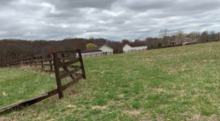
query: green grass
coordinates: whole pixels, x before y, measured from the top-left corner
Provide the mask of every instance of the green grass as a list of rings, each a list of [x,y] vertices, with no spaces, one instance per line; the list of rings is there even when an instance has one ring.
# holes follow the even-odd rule
[[[120,120],[124,121],[131,120],[156,120],[160,121],[173,120],[220,120],[220,109],[219,104],[220,96],[220,92],[219,88],[220,84],[220,43],[217,42],[193,45],[153,50],[103,56],[87,58],[83,59],[86,70],[87,80],[80,80],[79,83],[64,91],[64,98],[59,101],[58,96],[54,96],[46,100],[21,110],[8,114],[2,115],[0,119],[10,120],[14,119],[19,120],[58,120],[62,121],[77,120],[79,121],[84,120],[94,121],[98,120],[115,121]],[[14,69],[0,69],[0,102],[4,102],[0,106],[4,105],[41,94],[42,92],[46,92],[56,87],[54,76],[34,71],[29,71]],[[20,94],[25,94],[25,98],[18,99]],[[2,92],[8,93],[3,97]],[[36,92],[36,90],[41,90],[41,92]],[[67,78],[65,82],[70,81]]]
[[[1,73],[0,80],[0,107],[4,107],[11,104],[26,100],[40,95],[50,91],[57,88],[55,74],[49,74],[39,71],[34,71],[27,69],[20,69],[12,68],[8,68],[6,69],[0,69],[0,75]],[[63,84],[66,84],[69,80],[68,78],[62,81]]]

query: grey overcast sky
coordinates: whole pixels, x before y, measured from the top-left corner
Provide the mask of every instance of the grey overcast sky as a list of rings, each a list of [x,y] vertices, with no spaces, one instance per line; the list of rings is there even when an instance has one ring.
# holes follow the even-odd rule
[[[12,38],[34,40],[42,39],[49,40],[53,39],[58,40],[70,37],[74,38],[77,37],[87,38],[91,37],[100,38],[105,38],[111,40],[120,41],[123,39],[133,40],[138,38],[149,37],[158,37],[160,29],[167,29],[171,31],[176,31],[181,30],[187,33],[194,31],[214,30],[216,32],[220,32],[220,0],[0,0],[0,39],[8,38]]]

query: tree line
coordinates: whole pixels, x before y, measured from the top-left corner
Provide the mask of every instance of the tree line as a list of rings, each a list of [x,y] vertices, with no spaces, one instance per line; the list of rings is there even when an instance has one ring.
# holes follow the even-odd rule
[[[145,43],[149,49],[153,48],[157,48],[159,45],[162,46],[167,46],[171,44],[171,43],[180,44],[184,42],[196,42],[200,43],[212,41],[219,41],[219,38],[220,32],[216,33],[213,31],[205,31],[201,33],[199,32],[191,32],[187,34],[182,31],[172,32],[167,29],[161,29],[159,32],[159,37],[148,37],[141,40],[140,39],[136,39],[136,40],[132,42],[126,39],[124,39],[121,41],[115,41],[109,40],[102,38],[88,38],[90,39],[82,38],[66,38],[62,40],[57,41],[53,40],[48,41],[44,40],[38,40],[32,41],[28,40],[12,39],[4,39],[0,40],[0,66],[6,63],[16,59],[20,59],[31,56],[37,54],[49,52],[54,51],[61,51],[77,49],[81,49],[81,51],[85,51],[87,43],[92,43],[98,46],[106,44],[108,46],[114,49],[114,54],[121,53],[123,52],[123,49],[122,49],[125,44],[134,43]]]

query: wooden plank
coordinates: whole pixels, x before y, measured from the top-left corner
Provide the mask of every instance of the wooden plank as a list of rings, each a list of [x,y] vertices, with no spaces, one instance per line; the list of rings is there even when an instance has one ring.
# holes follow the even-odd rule
[[[0,114],[4,114],[5,113],[16,109],[17,110],[27,106],[29,106],[41,101],[57,94],[59,92],[57,91],[59,90],[55,89],[42,95],[38,96],[34,98],[33,98],[23,101],[7,106],[2,108],[0,108],[0,112],[1,110]],[[81,78],[82,80],[82,75],[79,75],[77,78],[72,81],[68,83],[63,86],[62,85],[62,90],[64,90],[78,82]]]
[[[42,59],[37,59],[33,60],[36,62],[47,61],[52,61],[54,59],[50,58],[46,58]]]
[[[81,50],[79,49],[77,49],[79,56],[79,58],[82,70],[82,75],[84,79],[86,79],[86,75],[85,71],[82,57],[81,52]]]
[[[66,65],[65,67],[64,65],[63,69],[67,72],[69,72],[69,70]],[[73,79],[75,79],[73,75],[68,75]],[[62,57],[64,57],[64,53],[61,53]],[[62,63],[60,59],[57,61],[60,63]],[[65,60],[62,61],[65,62]],[[60,72],[60,74],[61,74],[61,73]]]
[[[29,63],[33,61],[31,61],[21,61],[24,63]]]
[[[33,57],[27,57],[24,59],[31,59]]]
[[[38,63],[37,63],[34,65],[43,65]]]
[[[30,99],[17,103],[4,107],[0,109],[0,111],[5,110],[2,112],[0,112],[0,114],[4,114],[3,113],[17,109],[21,109],[22,107],[29,106],[43,100],[48,98],[52,96],[57,94],[57,92],[58,94],[57,89],[55,89],[51,91],[37,97]]]
[[[32,56],[35,57],[46,56],[50,54],[52,54],[52,52],[50,53],[45,53],[39,54]]]
[[[71,64],[75,63],[79,61],[79,58],[75,58],[75,59],[68,62],[63,63],[59,63],[58,65],[59,69],[61,67],[67,66]]]
[[[61,80],[62,79],[73,74],[74,73],[75,73],[81,69],[81,67],[79,67],[71,71],[65,73],[61,75],[60,76]]]
[[[53,70],[53,65],[50,65],[50,70]],[[52,59],[51,55],[48,55],[48,58]],[[52,64],[52,60],[49,60],[49,63]]]
[[[63,98],[63,93],[61,80],[60,75],[58,63],[59,60],[57,56],[57,53],[53,53],[54,61],[54,66],[56,78],[57,86],[59,97],[60,99]]]
[[[41,65],[42,64],[41,66],[43,70],[44,68],[43,61],[41,61]],[[43,59],[43,56],[40,56],[40,59]]]
[[[74,57],[65,57],[61,58],[58,59],[62,60],[73,60],[77,58]]]
[[[64,90],[71,86],[72,85],[73,85],[79,81],[81,78],[82,80],[82,75],[79,75],[77,78],[63,86],[62,87],[63,91]]]
[[[70,68],[77,68],[81,66],[72,65],[67,66]]]
[[[58,51],[55,53],[70,53],[77,52],[77,50],[72,50],[68,51]]]
[[[50,64],[41,64],[44,66],[50,66],[55,64],[52,63]]]
[[[13,64],[20,64],[22,62],[12,62],[14,63],[10,63]]]

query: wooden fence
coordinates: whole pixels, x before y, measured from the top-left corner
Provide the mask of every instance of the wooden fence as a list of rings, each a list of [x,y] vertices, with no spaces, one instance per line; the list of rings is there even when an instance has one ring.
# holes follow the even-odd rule
[[[72,50],[70,51],[62,51],[51,53],[47,53],[36,55],[32,57],[28,57],[22,60],[17,60],[7,64],[8,65],[4,67],[12,67],[24,65],[32,66],[36,69],[45,71],[50,72],[54,72],[56,77],[57,89],[55,89],[40,96],[24,101],[17,103],[1,108],[0,107],[1,114],[15,109],[19,109],[25,106],[28,106],[33,104],[50,97],[54,95],[58,94],[60,99],[63,98],[63,90],[67,89],[70,86],[74,84],[83,78],[86,79],[86,76],[83,62],[81,52],[80,50]],[[62,85],[61,80],[69,76],[71,77],[72,81],[64,85]],[[72,65],[73,64],[78,62],[80,62],[80,66]],[[79,56],[76,59],[76,54],[77,52]],[[81,70],[83,72],[81,73],[76,73]],[[60,71],[60,68],[63,68],[63,71]],[[74,70],[69,70],[69,69],[73,69]]]

